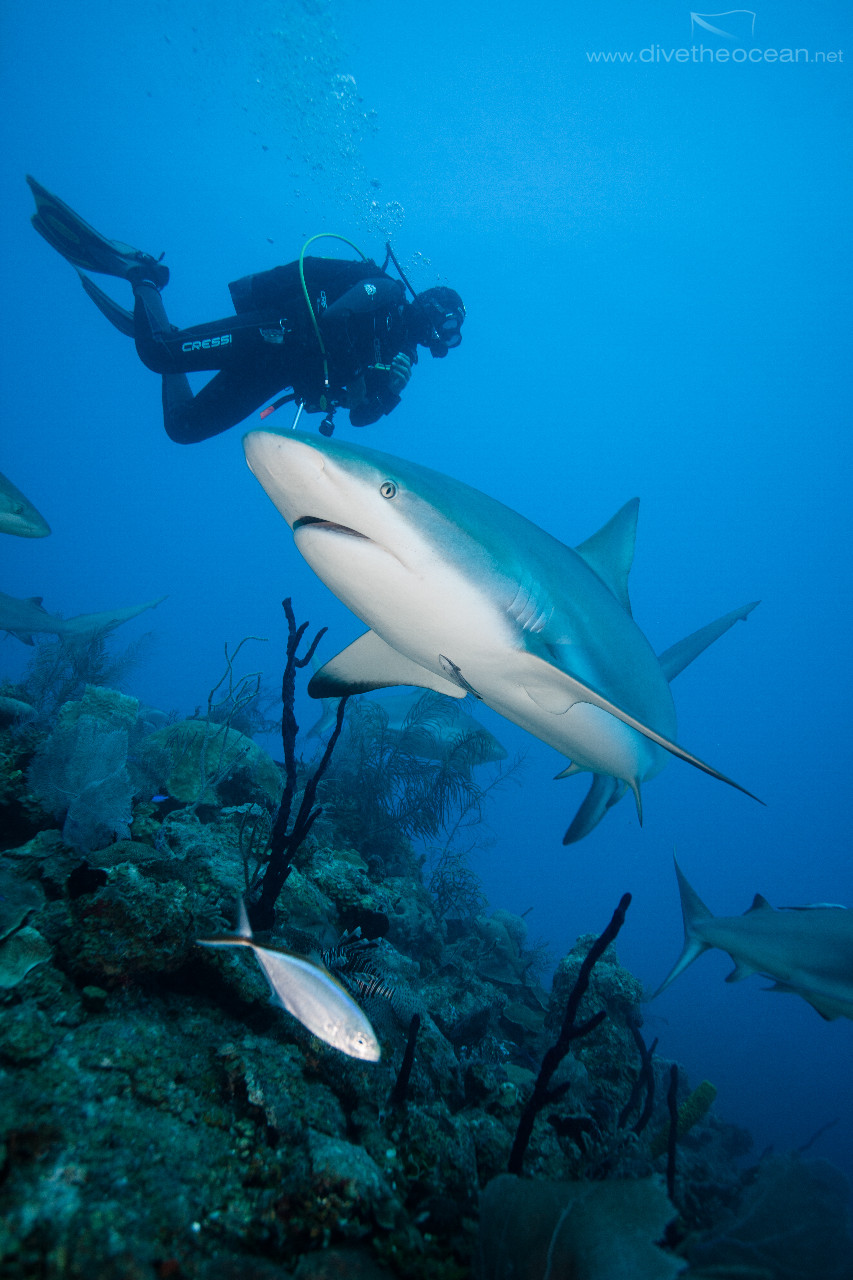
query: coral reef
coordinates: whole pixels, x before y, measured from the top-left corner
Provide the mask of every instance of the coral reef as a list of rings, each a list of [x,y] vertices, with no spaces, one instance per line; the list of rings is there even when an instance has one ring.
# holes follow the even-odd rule
[[[706,1080],[701,1083],[678,1108],[676,1126],[678,1139],[683,1138],[697,1124],[704,1118],[715,1100],[717,1091],[715,1086]],[[649,1150],[653,1159],[666,1152],[669,1135],[669,1127],[658,1130],[651,1139]]]
[[[159,788],[175,799],[190,804],[220,806],[237,803],[258,802],[277,807],[281,789],[281,775],[269,755],[249,738],[229,725],[219,725],[206,719],[190,719],[156,730],[144,743],[143,762],[148,771],[152,789]]]
[[[215,762],[151,739],[172,729],[156,711],[105,689],[76,691],[50,724],[7,726],[0,743],[9,765],[0,788],[0,815],[13,815],[0,870],[0,1274],[6,1280],[220,1280],[248,1276],[262,1280],[374,1280],[387,1274],[413,1280],[525,1277],[661,1278],[842,1279],[852,1273],[843,1181],[826,1164],[771,1157],[742,1172],[749,1139],[714,1115],[710,1087],[691,1089],[679,1071],[678,1163],[672,1202],[660,1186],[669,1130],[665,1082],[671,1070],[639,1038],[641,987],[614,954],[611,933],[584,936],[559,963],[550,994],[540,984],[541,956],[520,916],[482,908],[448,916],[446,890],[430,889],[422,844],[391,823],[383,800],[368,814],[369,795],[347,793],[339,775],[308,798],[305,814],[314,814],[280,892],[266,946],[287,948],[323,962],[366,1012],[383,1048],[378,1064],[344,1057],[273,1005],[258,966],[241,950],[207,951],[194,942],[232,928],[238,898],[264,875],[271,817],[283,785],[254,754],[249,769],[229,709],[243,706],[236,683],[223,722],[196,719],[182,735],[213,750]],[[60,730],[82,750],[80,727],[92,723],[95,759],[98,735],[125,733],[116,755],[131,782],[120,838],[73,840],[60,804],[50,813],[48,781],[75,756],[53,737]],[[529,1126],[524,1181],[506,1173],[514,1137],[534,1094],[538,1069],[565,1024],[587,1030],[556,1063]],[[146,751],[154,764],[191,763],[197,782],[181,799],[175,786],[152,796]],[[291,804],[299,814],[312,773],[295,755]],[[221,731],[238,750],[237,768],[217,748]]]
[[[80,701],[68,701],[60,708],[56,724],[33,758],[28,775],[29,787],[44,807],[56,817],[64,819],[62,833],[65,844],[84,852],[100,849],[115,839],[128,837],[134,789],[128,768],[128,751],[131,733],[137,722],[139,706],[138,701],[115,691],[88,685]]]

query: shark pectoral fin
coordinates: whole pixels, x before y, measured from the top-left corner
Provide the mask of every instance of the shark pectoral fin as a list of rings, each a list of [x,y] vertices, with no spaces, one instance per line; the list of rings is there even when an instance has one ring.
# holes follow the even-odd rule
[[[725,633],[739,620],[745,621],[749,614],[760,602],[754,601],[725,615],[688,636],[659,655],[659,660],[665,678],[670,682],[688,665],[708,647]]]
[[[457,684],[435,674],[398,652],[372,631],[368,631],[323,666],[312,678],[308,686],[309,696],[316,698],[336,698],[401,685],[425,688],[455,698],[464,698],[467,692]]]
[[[765,803],[744,787],[635,718],[604,697],[592,688],[560,668],[530,652],[524,655],[527,664],[522,683],[528,695],[541,708],[554,714],[563,714],[577,702],[587,703],[607,712],[675,756],[717,779],[724,782],[760,803]]]
[[[595,828],[609,809],[621,799],[626,789],[626,784],[613,776],[602,774],[594,774],[590,790],[578,810],[563,838],[563,844],[567,845],[580,841]],[[566,771],[558,777],[566,776]]]

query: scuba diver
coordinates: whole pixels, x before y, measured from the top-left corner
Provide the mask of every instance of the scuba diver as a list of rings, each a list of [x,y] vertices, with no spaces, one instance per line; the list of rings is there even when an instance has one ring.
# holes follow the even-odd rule
[[[65,204],[28,175],[37,208],[31,223],[43,238],[78,270],[84,290],[115,327],[132,339],[145,366],[161,376],[164,425],[172,441],[191,444],[215,436],[237,424],[285,388],[292,389],[261,412],[263,418],[288,400],[296,403],[298,412],[325,412],[319,431],[330,436],[337,407],[347,407],[353,426],[367,426],[395,408],[417,362],[418,345],[440,358],[459,344],[466,310],[458,293],[445,286],[414,293],[389,245],[382,268],[347,241],[362,256],[360,261],[304,256],[316,236],[306,243],[299,260],[239,279],[229,285],[235,315],[181,330],[169,323],[160,293],[170,275],[163,261],[120,242],[104,238]],[[134,310],[125,310],[84,273],[108,274],[128,281],[134,291]],[[216,370],[215,376],[194,395],[187,373]],[[401,279],[387,275],[388,261],[393,262]]]

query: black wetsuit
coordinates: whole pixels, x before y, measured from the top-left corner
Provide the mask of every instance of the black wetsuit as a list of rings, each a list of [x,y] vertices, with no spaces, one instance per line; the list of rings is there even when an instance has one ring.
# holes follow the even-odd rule
[[[295,262],[238,280],[229,286],[236,315],[179,331],[169,323],[159,291],[148,281],[135,282],[134,330],[137,353],[148,368],[163,375],[163,410],[167,434],[179,444],[205,440],[236,425],[285,388],[291,388],[308,411],[322,411],[339,404],[349,407],[352,425],[366,426],[394,408],[401,398],[394,391],[389,367],[394,356],[402,352],[415,364],[417,348],[407,333],[404,284],[383,273],[373,261],[357,262],[308,257],[303,261],[306,284],[326,351],[329,385],[325,386],[323,357]],[[186,373],[211,370],[219,372],[194,396]]]

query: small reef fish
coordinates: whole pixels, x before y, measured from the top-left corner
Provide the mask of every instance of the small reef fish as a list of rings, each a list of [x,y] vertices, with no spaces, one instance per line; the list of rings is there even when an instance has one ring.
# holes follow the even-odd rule
[[[237,934],[198,940],[198,945],[210,947],[238,946],[251,948],[269,984],[273,1002],[287,1011],[316,1036],[334,1048],[352,1057],[366,1061],[378,1061],[381,1053],[380,1046],[369,1020],[359,1006],[344,989],[322,966],[282,950],[260,947],[254,942],[245,907],[241,899]]]
[[[46,520],[18,488],[4,475],[0,472],[0,532],[20,537],[39,538],[50,534],[51,530]]]
[[[651,999],[662,993],[705,949],[718,948],[729,953],[736,967],[725,981],[736,982],[755,973],[775,981],[769,990],[800,995],[827,1021],[840,1017],[853,1018],[853,913],[832,903],[775,910],[762,895],[756,895],[752,905],[742,916],[715,918],[697,895],[675,861],[680,892],[685,934],[684,948],[677,963]]]
[[[661,771],[670,753],[744,792],[744,788],[675,743],[676,717],[669,682],[709,645],[754,608],[753,603],[729,613],[657,656],[632,618],[627,586],[634,550],[638,500],[629,502],[597,533],[573,550],[508,507],[459,481],[412,463],[347,442],[291,431],[281,434],[260,430],[244,436],[248,465],[290,527],[298,550],[329,589],[371,629],[315,673],[307,690],[312,697],[331,698],[397,685],[427,688],[459,699],[470,693],[571,760],[559,777],[589,770],[594,774],[591,790],[565,836],[565,844],[583,838],[630,787],[641,819],[640,785]]]
[[[165,596],[138,606],[86,615],[79,615],[66,619],[48,613],[42,606],[42,597],[18,598],[0,592],[0,631],[6,631],[27,645],[33,645],[33,634],[48,633],[59,635],[85,637],[101,631],[108,631],[161,603]]]

